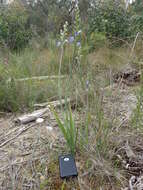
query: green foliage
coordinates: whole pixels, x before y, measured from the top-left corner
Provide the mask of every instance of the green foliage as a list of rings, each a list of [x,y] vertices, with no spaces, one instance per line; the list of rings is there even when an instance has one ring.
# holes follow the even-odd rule
[[[59,41],[61,49],[60,61],[59,68],[59,76],[60,74],[62,63],[63,62],[65,55],[64,57],[66,47],[68,46],[69,49],[68,50],[72,52],[72,56],[68,57],[70,58],[68,59],[72,61],[69,64],[69,70],[71,75],[74,69],[74,71],[79,71],[80,69],[81,60],[82,54],[81,56],[82,50],[82,46],[81,48],[82,42],[82,38],[81,33],[82,35],[81,25],[80,12],[78,2],[75,2],[74,15],[74,26],[72,31],[71,33],[70,31],[71,35],[69,35],[70,28],[69,27],[69,22],[68,24],[67,20],[63,26],[63,29],[60,30],[60,41]]]
[[[26,82],[17,82],[16,79],[21,78],[36,76],[46,76],[50,74],[55,74],[56,66],[59,62],[57,60],[53,58],[53,60],[47,60],[45,58],[49,59],[49,57],[47,57],[47,52],[43,54],[43,52],[39,57],[39,53],[37,53],[37,51],[32,50],[28,48],[23,51],[24,52],[19,54],[13,53],[9,53],[9,57],[7,58],[7,62],[5,62],[5,58],[1,57],[0,60],[0,101],[0,110],[7,111],[13,111],[11,112],[20,111],[25,111],[25,109],[29,109],[33,108],[34,103],[47,101],[49,98],[53,97],[58,96],[57,84],[57,80],[51,81],[52,80],[37,81],[39,80],[34,81],[30,80]],[[48,52],[50,55],[50,59],[53,54]],[[63,83],[63,89],[66,86],[66,84],[64,85]]]
[[[44,190],[47,185],[48,187],[49,182],[48,178],[47,180],[46,178],[40,185],[40,190]]]
[[[13,82],[9,84],[6,84],[6,82],[2,81],[0,83],[0,100],[1,98],[0,105],[0,109],[2,110],[13,111],[17,111],[18,107],[17,102],[17,94],[16,90],[15,85]]]
[[[66,112],[66,115],[63,122],[60,118],[54,109],[53,111],[54,115],[60,129],[65,139],[70,150],[72,154],[75,154],[76,148],[76,141],[77,133],[76,129],[75,124],[72,113],[71,108]]]
[[[89,142],[89,126],[91,122],[91,117],[90,113],[87,113],[87,115],[84,122],[84,126],[81,125],[80,130],[80,137],[79,142],[82,149],[84,147],[82,146],[87,146]]]
[[[71,31],[74,26],[73,11],[75,7],[76,1],[66,0],[59,0],[61,1],[53,0],[47,0],[37,1],[37,3],[35,3],[35,0],[30,0],[26,7],[28,10],[30,14],[30,23],[35,26],[36,26],[38,34],[43,35],[47,35],[51,32],[54,36],[58,34],[61,28],[64,24],[67,21],[69,24]],[[90,2],[91,1],[85,0],[79,0],[79,8],[82,13],[81,16],[82,16],[82,20],[86,21],[87,19],[87,12]]]
[[[135,111],[134,109],[134,114],[132,120],[132,126],[137,129],[140,128],[138,129],[143,129],[143,84],[138,92],[137,97],[137,105]]]
[[[91,0],[78,0],[78,8],[75,12],[75,6],[77,1],[66,0],[59,0],[61,1],[53,0],[48,0],[39,1],[35,2],[35,0],[31,0],[28,5],[25,2],[25,7],[28,12],[29,16],[28,22],[35,28],[35,33],[41,36],[50,36],[51,33],[54,37],[58,35],[60,30],[66,21],[68,22],[70,31],[71,33],[74,27],[78,32],[77,25],[77,21],[79,21],[79,10],[80,12],[80,23],[84,28],[86,35],[88,32],[90,38],[90,34],[94,33],[101,33],[109,39],[119,38],[117,39],[122,41],[135,34],[139,30],[143,31],[143,22],[142,9],[143,5],[142,4],[142,0],[137,0],[126,10],[124,1],[122,0],[117,1],[113,0],[100,1],[98,0],[95,1]],[[76,11],[76,17],[74,14]]]
[[[143,1],[141,0],[137,0],[132,4],[131,8],[133,11],[139,15],[141,15],[143,10]]]
[[[142,0],[136,0],[131,7],[132,15],[131,19],[132,31],[133,33],[133,31],[137,33],[138,32],[143,32],[143,13],[142,15],[143,11],[143,4]]]
[[[94,6],[89,9],[89,19],[88,17],[89,23],[89,30],[88,28],[89,36],[89,40],[92,34],[95,33],[100,33],[106,36],[108,39],[117,41],[121,43],[125,40],[129,40],[133,38],[137,33],[138,32],[143,32],[143,13],[142,15],[143,8],[143,4],[141,0],[137,0],[131,5],[129,7],[126,11],[125,6],[125,5],[121,0],[117,2],[113,0],[109,0],[107,1],[103,1],[102,3],[98,3]]]
[[[19,111],[23,112],[24,110],[28,108],[31,109],[33,108],[33,104],[35,103],[44,99],[43,94],[44,96],[44,92],[39,86],[39,89],[37,89],[37,86],[33,85],[30,83],[28,83],[25,85],[18,84],[13,78],[11,81],[1,81],[0,84],[0,100],[1,98],[0,105],[0,109],[4,111],[13,112]]]
[[[88,43],[90,47],[89,49],[90,51],[100,48],[104,46],[106,42],[106,36],[105,35],[101,33],[100,33],[95,32],[91,33],[90,37],[89,35]]]
[[[11,112],[21,111],[22,112],[29,109],[33,109],[33,105],[38,102],[44,102],[53,97],[58,95],[56,83],[51,83],[50,81],[40,82],[35,81],[35,82],[30,81],[25,83],[17,82],[13,79],[9,82],[5,80],[0,81],[0,110]]]
[[[35,4],[35,0],[31,0],[27,6],[26,7],[28,10],[30,14],[30,23],[35,26],[36,26],[37,30],[37,33],[41,35],[49,34],[49,32],[52,32],[53,35],[58,34],[62,26],[64,25],[65,21],[68,21],[68,23],[71,23],[71,17],[69,9],[72,2],[68,0],[68,1],[63,0],[59,1],[55,0],[48,0],[39,1],[36,3]]]
[[[125,39],[126,37],[130,36],[130,14],[127,10],[126,12],[125,9],[121,2],[120,3],[116,3],[112,0],[107,1],[109,2],[104,2],[100,4],[95,7],[90,9],[89,14],[90,14],[89,21],[89,32],[90,34],[94,32],[96,32],[104,34],[110,39],[115,38]]]
[[[0,14],[0,42],[2,43],[10,49],[13,50],[19,50],[26,46],[28,43],[32,36],[31,30],[30,29],[28,25],[28,16],[26,12],[23,7],[17,6],[18,7],[10,6],[12,7],[5,8]]]

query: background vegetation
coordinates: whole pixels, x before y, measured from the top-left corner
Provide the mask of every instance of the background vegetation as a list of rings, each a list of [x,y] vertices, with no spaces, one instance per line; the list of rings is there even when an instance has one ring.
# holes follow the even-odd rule
[[[129,45],[135,38],[139,32],[141,40],[143,29],[143,18],[142,14],[143,6],[140,0],[136,1],[127,8],[122,0],[118,1],[111,0],[100,2],[102,1],[95,1],[79,0],[79,12],[76,19],[75,13],[76,5],[75,1],[67,1],[61,0],[59,3],[57,0],[47,1],[38,1],[36,4],[34,0],[28,3],[24,0],[20,1],[15,1],[7,7],[1,7],[0,18],[0,33],[1,55],[1,76],[2,80],[0,85],[3,90],[1,90],[1,97],[2,99],[1,108],[6,110],[5,101],[9,101],[9,98],[14,100],[8,103],[9,107],[13,107],[14,102],[17,102],[16,111],[21,104],[32,105],[31,101],[33,102],[37,100],[41,93],[37,92],[35,96],[39,96],[36,98],[29,98],[23,102],[24,100],[20,103],[15,96],[12,99],[13,90],[18,91],[15,82],[12,86],[8,86],[5,88],[5,80],[9,78],[21,78],[25,77],[55,74],[59,72],[58,64],[61,52],[60,47],[57,47],[60,40],[60,32],[66,20],[68,23],[68,30],[67,28],[65,39],[70,40],[70,37],[76,38],[74,43],[64,46],[64,53],[62,62],[61,74],[67,74],[72,73],[76,66],[72,59],[76,57],[76,52],[78,48],[75,48],[77,43],[82,46],[78,53],[82,55],[81,60],[82,64],[82,73],[84,73],[89,65],[87,55],[95,50],[106,47],[122,47],[126,44],[129,48]],[[83,32],[77,37],[74,36],[79,31]],[[8,92],[6,96],[4,92],[3,94],[4,88]],[[39,66],[39,61],[40,63],[43,66]],[[40,56],[36,56],[40,53]],[[45,58],[42,57],[43,54]],[[23,87],[25,92],[25,87]]]

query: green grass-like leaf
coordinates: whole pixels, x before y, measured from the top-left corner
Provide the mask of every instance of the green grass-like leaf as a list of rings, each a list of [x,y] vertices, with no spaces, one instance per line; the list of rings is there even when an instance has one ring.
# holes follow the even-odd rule
[[[71,108],[69,108],[69,109],[66,113],[66,115],[64,121],[65,122],[62,122],[59,116],[56,111],[52,108],[52,110],[54,114],[56,120],[60,130],[61,130],[62,133],[67,143],[67,145],[69,148],[71,153],[74,154],[75,154],[76,144],[76,129],[75,124],[72,113]]]

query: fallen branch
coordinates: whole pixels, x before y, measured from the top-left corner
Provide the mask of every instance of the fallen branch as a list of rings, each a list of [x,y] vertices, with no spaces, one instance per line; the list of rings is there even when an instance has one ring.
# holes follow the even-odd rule
[[[26,78],[14,79],[15,82],[23,82],[37,80],[35,81],[39,80],[37,81],[46,80],[52,80],[59,79],[63,79],[67,77],[66,75],[56,76],[57,75],[53,76],[42,76],[28,77]],[[11,82],[11,79],[8,79],[8,82]]]
[[[136,44],[138,38],[140,34],[140,32],[138,32],[135,38],[131,51],[130,58],[132,58]]]
[[[50,108],[51,106],[55,108],[65,105],[66,103],[70,103],[72,101],[69,99],[66,100],[62,99],[61,101],[57,100],[58,101],[49,102],[41,104],[36,104],[33,106],[37,108],[42,107],[40,108],[44,107],[45,107],[45,108],[38,110],[37,110],[32,113],[23,115],[23,116],[18,117],[15,121],[16,123],[25,124],[29,123],[30,122],[34,121],[38,118],[42,116],[46,113],[49,112],[50,114]]]
[[[64,100],[66,99],[62,99],[61,101],[57,100],[58,101],[47,102],[39,104],[34,104],[34,107],[37,108],[46,107],[50,108],[50,106],[54,106],[52,107],[56,108],[62,105],[62,106],[66,104],[66,103],[70,103],[71,101],[69,98],[68,99]]]
[[[33,112],[34,113],[26,114],[15,119],[15,122],[21,124],[26,124],[30,122],[35,121],[35,120],[43,115],[48,111],[50,111],[48,107],[47,108],[38,110]]]

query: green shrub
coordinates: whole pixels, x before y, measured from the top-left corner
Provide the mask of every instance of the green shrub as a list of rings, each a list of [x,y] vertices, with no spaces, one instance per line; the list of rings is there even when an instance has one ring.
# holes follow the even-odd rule
[[[10,6],[12,7],[5,8],[0,14],[0,42],[7,46],[9,49],[13,50],[17,50],[21,49],[27,45],[32,36],[32,32],[31,31],[28,24],[28,16],[26,12],[23,8],[24,7],[16,6]]]
[[[26,48],[25,50],[18,54],[14,52],[15,53],[9,53],[8,57],[4,54],[1,55],[0,60],[0,110],[7,111],[11,111],[13,112],[18,111],[22,111],[22,113],[25,109],[29,109],[33,108],[34,103],[38,103],[45,102],[49,100],[50,101],[52,97],[58,96],[57,80],[45,80],[41,81],[37,80],[31,80],[24,82],[17,82],[16,79],[21,78],[23,78],[35,76],[45,76],[55,74],[54,71],[55,71],[53,66],[54,60],[54,58],[52,63],[51,60],[51,53],[53,57],[53,54],[49,50],[47,55],[47,51],[41,52],[39,52],[35,50],[31,50],[30,48]],[[62,87],[64,88],[63,92],[65,93],[67,87],[68,88],[67,84],[65,80]]]
[[[132,14],[133,16],[131,17],[132,25],[132,31],[135,31],[136,33],[139,32],[143,32],[143,13],[142,15],[143,11],[143,5],[142,0],[137,0],[132,4],[131,8]]]
[[[17,91],[14,83],[13,82],[9,84],[8,85],[5,81],[1,81],[0,84],[0,109],[6,111],[4,110],[9,111],[16,111],[18,110],[17,95]]]
[[[106,42],[106,36],[105,35],[101,33],[94,32],[92,33],[91,34],[89,38],[89,42],[88,42],[90,47],[89,50],[91,51],[95,49],[97,49],[104,46]]]
[[[107,38],[111,39],[114,38],[118,38],[124,39],[129,36],[130,36],[130,13],[129,11],[125,11],[125,9],[122,3],[121,2],[116,4],[113,0],[109,0],[108,2],[104,2],[93,8],[89,11],[89,34],[93,33],[94,32],[105,34]]]

